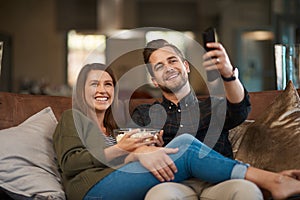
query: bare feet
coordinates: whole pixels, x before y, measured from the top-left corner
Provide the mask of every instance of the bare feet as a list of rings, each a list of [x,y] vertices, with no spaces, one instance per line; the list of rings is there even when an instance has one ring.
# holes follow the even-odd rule
[[[298,194],[300,194],[300,181],[298,180],[285,175],[280,174],[275,178],[273,186],[268,190],[271,192],[273,199],[285,199],[291,196]]]
[[[270,192],[274,200],[275,199],[285,199],[291,196],[298,194],[300,194],[300,179],[299,181],[300,174],[300,170],[286,170],[282,172],[277,173],[260,169],[253,167],[250,166],[247,171],[246,174],[245,179],[251,181],[261,188],[262,188]]]

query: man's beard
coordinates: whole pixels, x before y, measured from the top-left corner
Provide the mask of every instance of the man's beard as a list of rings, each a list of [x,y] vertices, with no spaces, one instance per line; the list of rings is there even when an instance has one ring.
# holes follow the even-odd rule
[[[181,77],[181,81],[180,84],[174,87],[169,87],[163,86],[159,84],[158,85],[162,91],[166,92],[164,93],[169,93],[169,94],[173,93],[177,93],[178,91],[184,87],[188,80],[187,78]]]

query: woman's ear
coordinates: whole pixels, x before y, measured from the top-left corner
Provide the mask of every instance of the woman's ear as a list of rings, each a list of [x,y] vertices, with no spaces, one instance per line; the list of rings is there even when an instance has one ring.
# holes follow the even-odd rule
[[[156,88],[157,87],[159,86],[155,78],[156,77],[151,77],[152,82]]]

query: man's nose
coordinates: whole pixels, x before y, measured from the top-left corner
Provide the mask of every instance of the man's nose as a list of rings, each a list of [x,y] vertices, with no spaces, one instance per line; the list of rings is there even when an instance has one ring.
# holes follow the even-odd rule
[[[174,70],[174,66],[173,68],[172,66],[168,64],[167,66],[166,64],[166,70],[167,72],[172,71]]]

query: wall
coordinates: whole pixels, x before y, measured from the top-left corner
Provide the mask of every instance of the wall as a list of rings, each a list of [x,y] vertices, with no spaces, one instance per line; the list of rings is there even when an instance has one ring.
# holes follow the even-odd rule
[[[59,85],[64,84],[65,80],[65,33],[56,31],[55,0],[0,0],[0,33],[4,33],[10,35],[12,38],[12,71],[13,89],[14,91],[18,90],[19,82],[23,79],[29,79],[39,81],[51,82],[52,85]]]
[[[273,46],[274,40],[270,39],[265,41],[253,40],[249,42],[243,38],[243,33],[260,30],[274,31],[272,25],[272,0],[263,0],[265,1],[256,0],[250,1],[242,0],[240,1],[224,1],[219,5],[224,9],[220,9],[220,27],[219,29],[221,33],[223,43],[234,65],[240,69],[240,79],[249,91],[272,90],[276,89],[274,75],[275,77],[275,69],[273,59]]]
[[[0,0],[0,33],[11,35],[12,39],[12,70],[13,90],[17,92],[20,80],[25,79],[48,82],[52,85],[63,85],[66,81],[66,63],[65,32],[58,31],[56,22],[62,19],[56,19],[56,0]],[[198,12],[199,16],[196,20],[199,27],[196,33],[199,41],[201,44],[201,31],[210,26],[217,26],[223,43],[226,48],[233,63],[236,64],[237,38],[236,34],[240,28],[254,27],[270,25],[270,0],[265,1],[259,0],[195,0],[198,4]],[[136,12],[135,2],[146,0],[125,0],[123,3],[124,8],[122,16],[124,28],[134,28],[136,21],[134,17]],[[105,29],[103,21],[98,20],[98,27]],[[100,3],[107,2],[107,0],[99,0]],[[131,6],[131,10],[127,7]]]

